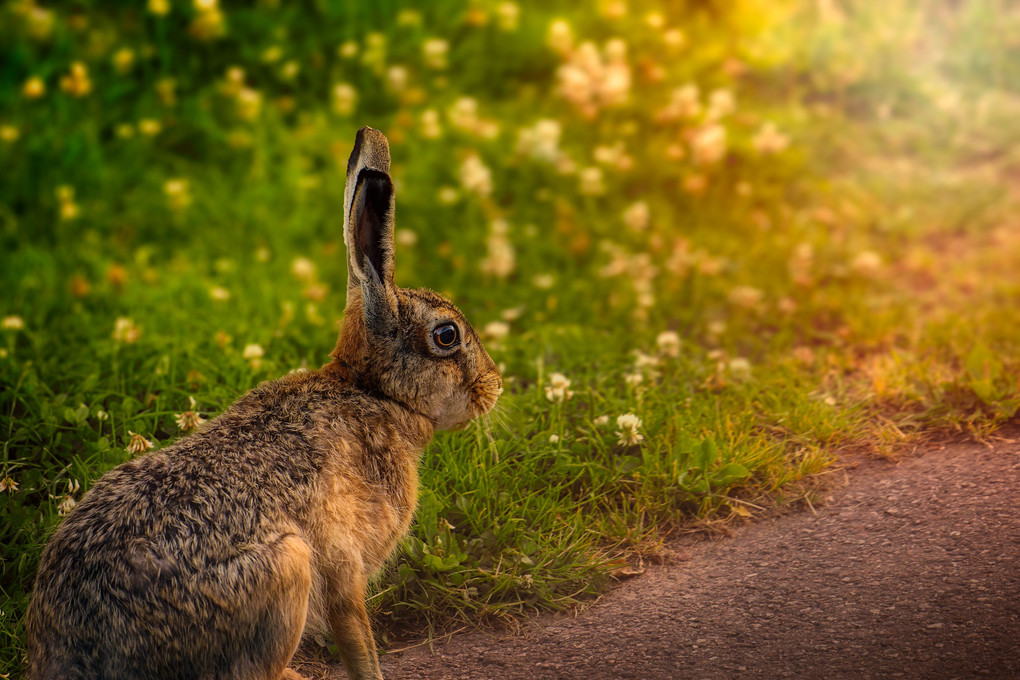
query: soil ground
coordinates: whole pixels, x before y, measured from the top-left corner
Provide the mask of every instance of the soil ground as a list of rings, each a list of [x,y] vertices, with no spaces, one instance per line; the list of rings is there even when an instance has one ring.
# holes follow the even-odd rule
[[[847,466],[846,485],[832,492],[825,507],[747,525],[728,538],[674,545],[678,557],[618,586],[578,615],[536,618],[520,636],[480,631],[455,636],[446,643],[383,656],[382,667],[386,679],[544,680],[782,678],[1020,678],[1020,432],[1014,431],[986,443],[936,445],[922,455],[894,461],[862,460]],[[312,678],[344,678],[340,664],[309,663],[298,667]]]

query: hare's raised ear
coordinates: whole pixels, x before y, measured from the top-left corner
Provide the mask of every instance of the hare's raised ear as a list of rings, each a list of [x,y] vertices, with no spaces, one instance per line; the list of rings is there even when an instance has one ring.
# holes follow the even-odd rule
[[[379,132],[368,127],[360,129],[348,165],[345,195],[345,220],[344,239],[347,251],[348,273],[348,303],[354,292],[360,290],[367,322],[385,322],[387,314],[395,318],[397,307],[394,279],[394,195],[392,182],[388,173],[390,161],[387,139]]]

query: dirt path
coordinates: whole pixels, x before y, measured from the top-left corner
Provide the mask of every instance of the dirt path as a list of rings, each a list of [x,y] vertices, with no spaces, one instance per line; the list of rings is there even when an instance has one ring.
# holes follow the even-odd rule
[[[522,638],[477,631],[436,646],[434,655],[423,647],[382,658],[386,680],[426,679],[556,679],[665,678],[1020,678],[1020,444],[1015,439],[982,444],[954,444],[896,463],[871,460],[848,472],[849,485],[834,492],[830,503],[817,511],[785,516],[740,529],[735,537],[681,548],[686,559],[667,566],[649,568],[645,575],[621,585],[576,618],[553,616],[537,619]],[[343,672],[335,666],[327,677],[343,678]],[[310,676],[323,667],[307,666]]]

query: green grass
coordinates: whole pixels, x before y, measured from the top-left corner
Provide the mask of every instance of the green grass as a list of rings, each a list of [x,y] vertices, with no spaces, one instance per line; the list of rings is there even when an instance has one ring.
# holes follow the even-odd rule
[[[106,471],[126,460],[132,432],[162,447],[181,435],[174,417],[192,407],[211,418],[257,382],[323,363],[334,344],[346,277],[340,222],[345,163],[358,127],[371,124],[390,136],[397,189],[397,283],[446,291],[465,311],[504,370],[506,390],[496,414],[462,432],[439,434],[423,459],[421,503],[414,530],[371,596],[379,631],[427,632],[459,623],[510,622],[522,614],[573,606],[603,589],[628,551],[645,552],[671,532],[703,529],[807,500],[842,449],[894,454],[932,432],[958,431],[982,438],[1014,416],[1020,403],[1018,237],[1020,16],[992,0],[963,3],[840,3],[835,16],[823,16],[817,3],[632,3],[626,15],[612,17],[560,3],[521,7],[517,28],[503,27],[498,3],[445,2],[415,14],[398,3],[261,3],[252,8],[224,4],[225,35],[202,41],[188,31],[201,12],[181,2],[164,18],[115,3],[86,2],[52,12],[52,24],[20,2],[0,9],[0,226],[1,481],[1,490],[0,673],[19,673],[23,616],[39,551],[65,508]],[[554,18],[567,19],[576,41],[623,38],[632,81],[627,100],[586,113],[559,94],[555,72],[564,60],[545,39]],[[697,150],[714,90],[732,92],[735,108],[718,119],[727,132],[724,156]],[[559,122],[558,164],[518,146],[519,131],[543,120]],[[673,89],[696,83],[702,112],[691,118],[663,119]],[[492,193],[481,195],[462,185],[462,163],[474,154],[491,170]],[[420,56],[430,38],[448,40],[447,67],[431,69]],[[75,60],[86,65],[89,82],[83,97],[60,87]],[[641,440],[622,444],[616,418],[629,413],[639,417]],[[766,121],[790,139],[774,154],[760,149]],[[352,112],[338,111],[333,88],[347,82],[358,94]],[[640,200],[648,207],[648,225],[628,227],[622,215]],[[580,176],[599,166],[605,192],[584,192]],[[420,117],[430,108],[439,115],[441,137],[426,135]],[[570,399],[549,400],[555,373],[570,381]],[[464,96],[475,99],[477,121],[450,112]],[[132,342],[113,338],[121,317],[141,331]],[[46,94],[30,100],[23,87],[33,75],[45,79]],[[135,56],[130,70],[118,72],[113,55],[126,46]],[[387,84],[392,65],[406,68],[403,89]],[[505,269],[492,264],[510,245],[514,256]],[[678,334],[678,348],[656,342],[664,331]],[[244,356],[251,343],[264,349],[259,363]],[[243,68],[243,94],[228,69]],[[339,48],[350,40],[359,53],[344,57]]]

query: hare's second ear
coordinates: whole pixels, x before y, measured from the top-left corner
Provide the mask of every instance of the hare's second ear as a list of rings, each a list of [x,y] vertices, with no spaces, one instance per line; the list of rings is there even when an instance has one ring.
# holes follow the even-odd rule
[[[397,309],[394,279],[394,195],[392,181],[387,173],[363,167],[358,174],[353,193],[350,212],[345,231],[345,240],[348,248],[349,292],[356,287],[361,289],[367,320],[370,311],[375,317],[388,311],[395,316]]]

